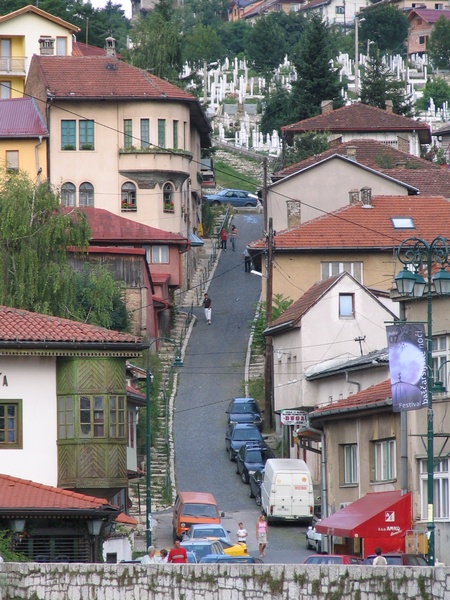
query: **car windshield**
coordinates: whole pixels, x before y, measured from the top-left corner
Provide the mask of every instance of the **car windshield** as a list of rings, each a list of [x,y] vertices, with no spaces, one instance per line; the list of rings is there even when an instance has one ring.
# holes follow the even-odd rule
[[[252,450],[247,452],[246,457],[246,461],[250,463],[259,463],[263,461],[263,459],[262,454],[260,450]]]
[[[239,403],[234,405],[233,404],[231,411],[233,413],[240,414],[251,413],[255,413],[258,411],[257,410],[254,404],[246,403]]]
[[[183,544],[183,545],[186,549],[188,548],[193,551],[196,555],[198,560],[199,559],[209,554],[214,553],[214,548],[211,544],[207,543],[203,544],[196,543],[195,545],[190,546],[187,544]]]
[[[204,504],[192,504],[186,503],[183,509],[182,516],[206,517],[216,519],[218,515],[217,514],[217,509],[214,505]]]
[[[233,438],[234,440],[239,441],[252,440],[256,440],[260,439],[260,435],[259,437],[257,430],[253,429],[235,429],[234,431]]]

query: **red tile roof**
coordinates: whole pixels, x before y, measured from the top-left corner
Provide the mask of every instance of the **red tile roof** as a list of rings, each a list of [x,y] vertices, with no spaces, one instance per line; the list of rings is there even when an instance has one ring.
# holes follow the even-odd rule
[[[343,156],[355,161],[356,164],[372,169],[387,176],[419,190],[422,195],[450,197],[450,170],[424,159],[400,151],[390,146],[371,139],[355,139],[331,148],[326,151],[287,167],[274,175],[276,179],[283,178],[309,168],[334,156]],[[356,154],[354,158],[348,157],[349,147],[354,147]]]
[[[72,44],[72,56],[106,56],[106,50],[92,45],[81,42],[74,41]]]
[[[86,214],[91,231],[91,243],[110,243],[119,244],[123,243],[148,244],[150,243],[155,244],[160,243],[186,246],[190,243],[186,238],[176,233],[166,231],[156,228],[122,217],[103,209],[91,207],[76,208]],[[73,212],[74,208],[61,208],[62,212],[67,213]]]
[[[381,404],[385,405],[390,403],[392,399],[391,392],[391,384],[389,379],[379,383],[339,401],[325,405],[319,405],[309,414],[313,418],[319,418],[324,416],[324,413],[332,413],[347,412],[352,409],[356,410],[367,407],[369,408]]]
[[[60,18],[48,13],[43,10],[31,5],[27,5],[22,8],[15,11],[2,16],[0,16],[0,23],[16,18],[25,14],[29,14],[31,13],[43,18],[56,24],[66,28],[72,33],[78,33],[80,30],[80,28],[67,22]]]
[[[422,8],[414,8],[409,11],[408,18],[409,21],[413,20],[416,16],[428,23],[435,24],[440,17],[444,17],[445,19],[450,20],[450,10],[441,10]]]
[[[379,196],[373,198],[371,207],[365,207],[360,204],[347,206],[336,211],[307,222],[297,227],[277,233],[274,239],[275,252],[286,251],[307,251],[316,250],[328,252],[332,250],[357,250],[386,251],[398,246],[406,238],[415,236],[431,242],[438,234],[450,239],[450,202],[442,197],[402,196]],[[392,217],[409,217],[413,220],[414,228],[393,228]],[[265,248],[266,242],[264,238],[249,245],[253,249]]]
[[[317,282],[308,290],[295,302],[282,313],[276,320],[271,323],[270,327],[276,327],[290,323],[295,326],[301,319],[304,314],[326,293],[333,287],[338,280],[347,275],[346,273],[342,273],[342,274]]]
[[[295,133],[300,134],[309,131],[320,131],[332,133],[345,132],[370,132],[399,131],[422,132],[428,141],[431,141],[430,129],[428,124],[377,108],[360,103],[355,103],[344,107],[282,127],[282,131],[289,133]]]
[[[9,508],[13,508],[22,509],[26,508],[33,509],[90,509],[105,508],[109,505],[106,499],[94,497],[22,479],[2,474],[0,474],[0,505],[2,509]]]
[[[90,345],[99,344],[117,344],[134,345],[141,344],[141,339],[135,336],[110,330],[92,325],[52,316],[35,313],[10,307],[0,306],[0,348],[16,343],[33,342],[35,346],[40,343],[44,347],[49,344],[55,343],[62,344],[86,344]]]
[[[36,69],[48,96],[58,99],[83,100],[87,99],[118,100],[156,100],[167,101],[176,100],[197,103],[197,99],[180,88],[143,70],[110,56],[47,56],[33,55],[30,67],[30,73]]]
[[[31,98],[13,98],[9,99],[0,99],[0,138],[27,138],[48,137],[48,131],[41,114],[38,109],[35,101]]]

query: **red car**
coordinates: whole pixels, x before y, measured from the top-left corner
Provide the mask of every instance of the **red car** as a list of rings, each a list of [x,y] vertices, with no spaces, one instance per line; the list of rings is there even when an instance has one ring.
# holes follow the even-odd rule
[[[362,559],[360,557],[348,555],[322,554],[316,555],[310,555],[302,564],[343,564],[358,565],[362,563]]]

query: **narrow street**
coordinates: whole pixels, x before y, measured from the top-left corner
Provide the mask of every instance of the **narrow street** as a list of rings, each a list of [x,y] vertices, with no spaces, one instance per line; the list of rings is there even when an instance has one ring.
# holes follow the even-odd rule
[[[249,533],[248,549],[251,554],[257,554],[255,527],[260,510],[248,495],[249,489],[235,473],[235,463],[230,462],[225,449],[226,409],[231,399],[244,394],[244,366],[251,325],[260,295],[261,282],[259,277],[245,273],[242,253],[247,243],[262,235],[262,215],[246,213],[235,216],[233,222],[240,232],[235,253],[229,244],[226,252],[222,252],[208,290],[212,303],[212,325],[207,324],[201,306],[194,310],[198,319],[190,337],[184,358],[184,367],[180,373],[178,390],[175,403],[174,428],[176,479],[177,489],[181,491],[206,491],[214,495],[223,514],[222,522],[235,540],[239,521],[243,521]],[[305,550],[305,527],[283,524],[270,526],[268,550],[264,561],[270,563],[300,563],[310,552]],[[158,523],[157,546],[172,544],[171,510],[156,516]]]

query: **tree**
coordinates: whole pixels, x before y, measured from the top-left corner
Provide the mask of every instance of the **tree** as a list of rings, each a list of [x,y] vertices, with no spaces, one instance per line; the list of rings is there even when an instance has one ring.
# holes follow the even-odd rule
[[[230,21],[221,24],[218,30],[218,33],[222,40],[222,42],[225,52],[229,56],[236,56],[242,53],[244,53],[247,47],[247,38],[251,32],[252,28],[246,21],[242,20]]]
[[[179,74],[182,69],[182,37],[179,26],[174,17],[174,12],[168,0],[160,0],[155,9],[146,16],[138,19],[131,33],[132,48],[127,54],[129,60],[134,66],[151,71],[157,77],[164,78],[174,83],[179,82]]]
[[[290,123],[320,114],[321,102],[325,100],[333,100],[334,109],[343,105],[340,93],[341,84],[339,80],[339,69],[332,67],[334,41],[328,27],[318,15],[314,15],[308,22],[304,33],[295,49],[293,61],[297,71],[297,81],[293,82],[291,100],[291,114]]]
[[[287,89],[278,85],[275,90],[267,95],[265,99],[265,107],[262,116],[260,126],[262,133],[265,134],[269,133],[272,134],[273,130],[277,130],[280,134],[281,127],[291,122],[291,112],[290,108],[291,100],[291,94]]]
[[[359,40],[363,43],[369,40],[375,43],[381,53],[399,54],[404,54],[405,50],[404,43],[408,34],[409,26],[407,18],[402,11],[392,4],[388,4],[380,3],[364,10],[364,17],[360,19],[359,32]]]
[[[253,348],[254,351],[264,354],[266,349],[266,341],[263,332],[266,328],[268,324],[267,321],[266,304],[264,301],[261,305],[261,309],[255,321],[251,322],[251,326],[254,325]],[[272,301],[272,321],[274,321],[286,311],[293,302],[293,300],[285,298],[282,294],[274,294]]]
[[[396,114],[408,116],[412,116],[412,107],[411,100],[406,94],[403,82],[397,80],[395,76],[383,62],[380,53],[376,47],[372,46],[370,57],[366,64],[366,68],[364,74],[361,79],[361,87],[360,98],[362,103],[385,110],[387,100],[392,100],[393,110]]]
[[[434,79],[428,80],[423,91],[423,96],[416,101],[416,107],[421,110],[428,110],[431,98],[437,108],[442,107],[445,102],[450,102],[450,85],[446,80],[440,77],[435,77]]]
[[[293,147],[287,149],[285,160],[285,166],[295,164],[307,158],[321,153],[325,151],[329,148],[329,144],[328,135],[325,133],[318,133],[311,131],[312,132],[307,132],[299,136],[295,141]]]
[[[246,52],[255,69],[266,75],[271,75],[274,70],[283,62],[286,51],[286,46],[283,37],[283,30],[271,14],[260,18],[256,22],[248,36]]]
[[[428,43],[428,54],[433,65],[437,68],[448,69],[450,66],[450,21],[443,16],[441,16],[434,25]]]
[[[204,62],[209,63],[214,61],[221,60],[225,57],[225,52],[220,38],[216,30],[211,26],[204,26],[200,24],[194,28],[191,34],[185,37],[184,46],[184,61],[187,61],[191,66],[202,67]]]
[[[118,322],[108,311],[121,310],[117,298],[121,287],[111,282],[110,275],[101,269],[96,272],[98,279],[96,293],[89,296],[89,302],[81,306],[80,300],[81,294],[75,291],[80,277],[70,266],[67,247],[75,247],[81,253],[89,244],[90,230],[84,215],[78,212],[71,215],[61,212],[58,198],[47,184],[34,185],[24,172],[11,173],[4,170],[0,175],[0,303],[12,307],[84,321],[107,327]],[[121,322],[126,326],[126,320]]]

